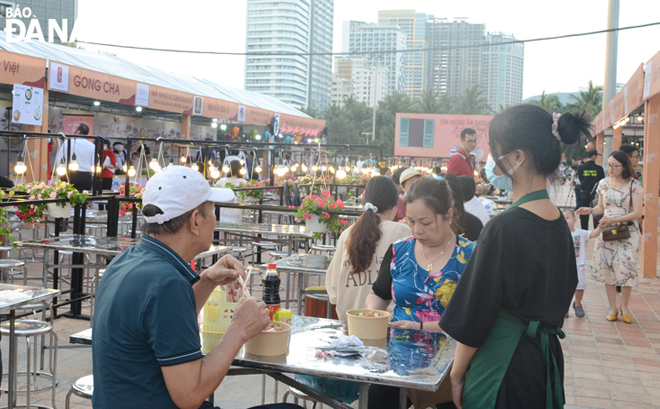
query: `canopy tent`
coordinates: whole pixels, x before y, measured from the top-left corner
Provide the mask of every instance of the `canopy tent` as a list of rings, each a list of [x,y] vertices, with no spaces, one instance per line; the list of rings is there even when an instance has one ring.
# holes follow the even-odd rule
[[[20,54],[51,60],[78,67],[143,83],[176,90],[194,95],[209,97],[283,114],[306,118],[311,118],[298,110],[272,97],[224,85],[205,79],[166,71],[146,66],[140,66],[111,54],[96,53],[56,44],[35,41],[25,42],[7,42],[5,33],[0,31],[0,49]]]

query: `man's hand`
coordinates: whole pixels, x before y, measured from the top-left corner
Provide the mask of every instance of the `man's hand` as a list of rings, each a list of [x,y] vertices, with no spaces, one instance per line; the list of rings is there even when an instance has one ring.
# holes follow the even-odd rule
[[[221,258],[213,265],[203,272],[203,273],[217,285],[226,285],[236,283],[236,280],[239,274],[245,279],[245,269],[242,263],[230,255],[226,255]]]
[[[457,408],[460,409],[462,408],[462,397],[464,386],[465,381],[464,376],[460,377],[455,377],[450,375],[451,384],[452,390],[452,399]]]
[[[270,324],[270,315],[265,303],[261,302],[258,302],[256,298],[252,297],[250,298],[241,298],[234,312],[231,326],[229,327],[242,332],[244,340],[245,342],[255,336],[265,329]]]
[[[575,214],[578,215],[588,215],[592,214],[593,211],[592,208],[588,207],[581,207],[575,211]]]

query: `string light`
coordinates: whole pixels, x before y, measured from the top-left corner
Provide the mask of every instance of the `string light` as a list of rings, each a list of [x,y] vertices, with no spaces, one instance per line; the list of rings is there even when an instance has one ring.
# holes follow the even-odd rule
[[[17,162],[14,168],[14,171],[18,174],[22,174],[26,172],[27,168],[26,166],[22,155],[18,155],[17,160]]]
[[[199,168],[197,164],[195,163],[194,162],[191,166],[191,169],[195,171],[199,171]]]
[[[60,176],[64,176],[66,173],[66,167],[63,160],[59,163],[56,169],[56,173]],[[125,168],[125,164],[124,167]],[[123,170],[125,171],[125,169]]]
[[[77,171],[79,169],[79,165],[77,161],[76,155],[74,152],[72,155],[72,160],[69,164],[69,170],[73,171]]]
[[[187,160],[185,156],[181,156],[180,158],[180,162],[183,164],[185,164]]]
[[[136,171],[133,165],[131,165],[128,170],[128,173],[129,177],[135,177],[136,175]]]

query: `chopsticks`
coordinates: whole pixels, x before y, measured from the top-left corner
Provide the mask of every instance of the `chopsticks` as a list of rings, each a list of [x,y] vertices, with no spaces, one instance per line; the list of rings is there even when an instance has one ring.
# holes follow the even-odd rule
[[[241,275],[239,274],[237,278],[237,280],[241,286],[242,290],[243,290],[243,294],[246,298],[250,298],[250,294]],[[248,266],[246,271],[247,271],[248,276],[251,272],[252,268],[252,266]]]

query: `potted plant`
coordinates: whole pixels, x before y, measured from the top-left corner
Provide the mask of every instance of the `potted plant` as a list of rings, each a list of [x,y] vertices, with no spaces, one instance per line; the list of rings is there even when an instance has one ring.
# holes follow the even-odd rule
[[[239,191],[238,194],[241,202],[246,203],[258,203],[263,197],[264,190],[247,190],[243,191]],[[260,187],[266,187],[267,181],[249,180],[241,186],[241,188]],[[233,185],[230,187],[235,188]]]
[[[305,221],[307,230],[314,232],[314,239],[321,238],[325,231],[329,231],[338,236],[347,226],[347,221],[341,219],[335,215],[331,215],[327,212],[344,209],[344,205],[341,199],[334,200],[329,191],[322,191],[320,196],[312,195],[304,197],[301,204],[294,214],[299,222]]]
[[[80,192],[71,184],[64,181],[59,180],[55,184],[44,187],[41,193],[41,199],[68,199],[68,202],[56,203],[51,203],[47,204],[49,215],[56,218],[65,218],[70,217],[72,205],[84,204],[89,196],[86,191]]]
[[[11,234],[11,222],[8,220],[6,207],[0,207],[0,244],[7,244],[11,243],[15,241]],[[1,190],[0,191],[0,202],[4,201],[8,194]],[[11,196],[11,193],[8,195]]]
[[[119,215],[123,216],[129,213],[132,213],[134,205],[137,205],[137,209],[140,210],[143,208],[142,202],[135,203],[131,202],[120,202],[120,206]],[[142,199],[144,187],[136,183],[130,182],[129,185],[129,195],[135,198]],[[120,198],[125,195],[125,182],[119,185]]]
[[[42,194],[47,185],[43,182],[35,182],[31,183],[21,183],[13,187],[10,191],[9,196],[19,196],[27,200],[39,200],[43,199]],[[43,214],[47,207],[45,204],[25,204],[21,205],[18,201],[15,208],[19,209],[14,213],[25,223],[31,223],[43,220]]]

